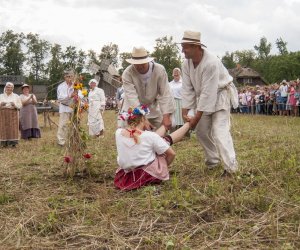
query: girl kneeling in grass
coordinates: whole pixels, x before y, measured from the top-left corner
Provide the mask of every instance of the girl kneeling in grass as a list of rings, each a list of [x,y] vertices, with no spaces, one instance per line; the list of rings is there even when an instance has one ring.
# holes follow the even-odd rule
[[[122,120],[126,120],[128,125],[124,128],[118,128],[115,135],[118,155],[117,159],[119,167],[116,172],[114,183],[117,188],[126,191],[139,188],[143,186],[155,183],[159,183],[164,180],[169,180],[169,175],[168,166],[171,164],[175,157],[175,151],[169,146],[181,140],[186,133],[190,128],[189,123],[186,123],[180,128],[169,135],[165,136],[166,130],[164,126],[162,126],[155,132],[145,130],[149,127],[149,122],[146,117],[150,110],[145,106],[140,106],[133,109],[129,109],[128,112],[122,113],[120,116]]]

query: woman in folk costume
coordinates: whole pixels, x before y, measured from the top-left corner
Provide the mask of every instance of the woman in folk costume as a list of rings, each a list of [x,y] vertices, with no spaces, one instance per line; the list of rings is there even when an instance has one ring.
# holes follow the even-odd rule
[[[169,175],[168,166],[171,164],[175,157],[175,153],[170,145],[181,140],[190,127],[189,123],[185,123],[181,128],[169,135],[165,136],[166,130],[164,126],[162,126],[155,132],[145,130],[145,128],[149,127],[149,122],[145,116],[150,113],[148,108],[142,105],[133,109],[129,108],[128,112],[124,112],[120,115],[122,119],[127,121],[127,127],[117,129],[115,136],[118,156],[117,160],[119,168],[117,169],[114,181],[115,186],[120,189],[126,191],[139,188],[143,186],[155,183],[159,183],[164,180],[169,180]]]
[[[92,78],[89,82],[90,89],[88,97],[89,103],[88,113],[88,117],[89,135],[94,136],[102,136],[104,133],[104,123],[102,115],[105,108],[105,95],[103,89],[97,87],[98,85],[98,81]]]
[[[174,68],[173,71],[173,80],[170,82],[169,83],[170,89],[172,93],[173,97],[175,101],[175,111],[172,116],[172,125],[173,127],[178,128],[184,124],[184,123],[182,115],[182,98],[181,93],[182,85],[181,70],[178,68]]]
[[[22,88],[22,93],[20,96],[23,105],[20,111],[20,123],[21,137],[22,139],[39,138],[41,137],[41,135],[38,123],[38,117],[37,110],[35,105],[37,102],[36,96],[34,94],[30,94],[29,85],[25,84],[23,84],[21,88]]]
[[[15,146],[18,144],[19,136],[19,110],[22,106],[21,100],[19,96],[13,92],[14,84],[10,82],[7,82],[4,89],[4,93],[0,95],[0,145],[5,147],[8,146]]]

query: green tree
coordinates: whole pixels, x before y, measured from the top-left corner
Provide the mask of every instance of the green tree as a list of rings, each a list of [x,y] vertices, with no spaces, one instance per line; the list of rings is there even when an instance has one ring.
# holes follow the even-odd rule
[[[75,70],[77,65],[78,56],[77,51],[75,46],[68,46],[63,53],[62,56],[64,63],[65,70],[66,69],[71,69]]]
[[[244,67],[251,67],[255,59],[255,52],[252,50],[243,50],[239,51],[235,51],[234,54],[234,61],[237,63],[235,64],[239,64]]]
[[[94,50],[89,50],[87,54],[87,68],[90,68],[92,64],[100,65],[99,56]]]
[[[34,34],[30,33],[26,36],[27,44],[26,42],[27,48],[27,58],[28,66],[30,67],[29,72],[29,82],[36,83],[40,82],[41,79],[45,79],[46,75],[46,63],[45,61],[48,55],[50,49],[50,45],[47,41],[40,39],[38,34]]]
[[[76,65],[75,71],[79,73],[82,73],[86,68],[87,55],[83,50],[79,50],[78,53]]]
[[[287,42],[283,41],[283,40],[280,36],[280,38],[276,40],[276,45],[279,51],[280,55],[283,55],[288,54],[287,46]]]
[[[24,53],[22,49],[22,45],[24,45],[24,35],[23,33],[17,34],[19,33],[15,33],[11,30],[2,33],[0,37],[0,66],[1,74],[16,75],[22,75],[23,71],[23,65],[26,59]]]
[[[130,64],[125,60],[131,58],[131,53],[129,52],[122,52],[124,53],[120,53],[119,57],[121,62],[121,68],[119,69],[119,73],[121,76],[123,72]]]
[[[101,50],[99,57],[100,60],[105,59],[109,59],[114,66],[117,67],[118,67],[118,57],[119,49],[118,45],[109,43],[111,44],[107,45],[104,45]]]
[[[62,47],[58,44],[53,44],[55,45],[51,46],[50,53],[50,60],[47,65],[47,72],[49,75],[48,96],[49,99],[53,99],[56,98],[56,88],[61,80],[63,79],[63,74],[64,68]]]
[[[221,60],[224,66],[228,69],[230,69],[235,68],[236,64],[236,62],[234,60],[234,54],[233,52],[229,53],[227,50],[224,56],[223,56]]]
[[[178,48],[176,44],[173,40],[173,36],[169,37],[165,36],[166,37],[159,38],[155,40],[156,42],[153,53],[150,55],[155,58],[155,61],[163,65],[165,68],[167,72],[169,80],[173,79],[172,78],[172,75],[173,69],[177,67],[181,68],[181,59],[180,54]]]
[[[258,57],[261,59],[267,59],[270,53],[272,46],[270,42],[269,44],[266,38],[267,37],[262,37],[260,40],[260,41],[259,45],[255,45],[254,47],[258,54]]]

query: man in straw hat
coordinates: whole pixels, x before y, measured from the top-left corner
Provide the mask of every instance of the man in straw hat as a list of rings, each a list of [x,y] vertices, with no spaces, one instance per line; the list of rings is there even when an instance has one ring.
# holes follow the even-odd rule
[[[233,79],[218,58],[210,53],[201,42],[200,37],[200,32],[189,31],[185,31],[181,42],[182,50],[186,59],[182,66],[183,85],[182,92],[182,114],[185,121],[190,121],[191,127],[195,128],[197,137],[204,149],[206,158],[205,162],[209,169],[216,167],[222,159],[225,171],[222,175],[229,175],[237,170],[238,166],[232,139],[230,132],[230,117],[231,101],[234,107],[237,105],[237,92],[235,87],[232,83]],[[195,115],[192,117],[188,116],[189,109],[195,109]]]
[[[174,111],[174,105],[173,98],[170,91],[167,74],[165,69],[162,65],[155,63],[153,58],[149,57],[147,51],[142,47],[134,47],[132,53],[132,59],[126,59],[131,65],[126,68],[122,76],[124,91],[124,101],[122,109],[126,111],[130,107],[135,107],[141,104],[147,105],[150,110],[148,121],[151,123],[149,128],[159,128],[162,123],[166,129],[171,129],[171,115]]]

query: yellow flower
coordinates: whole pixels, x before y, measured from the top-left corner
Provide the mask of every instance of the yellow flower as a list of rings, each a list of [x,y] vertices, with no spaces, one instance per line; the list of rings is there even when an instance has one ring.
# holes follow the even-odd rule
[[[83,96],[87,96],[88,92],[87,89],[83,89],[82,92]]]

